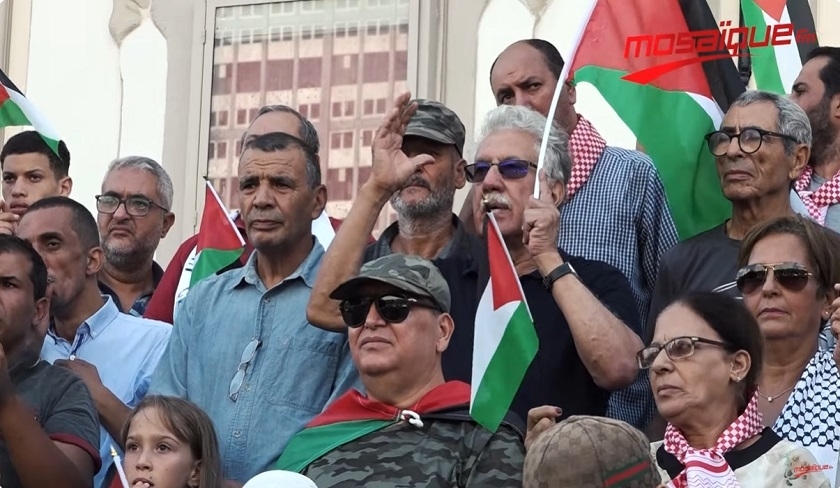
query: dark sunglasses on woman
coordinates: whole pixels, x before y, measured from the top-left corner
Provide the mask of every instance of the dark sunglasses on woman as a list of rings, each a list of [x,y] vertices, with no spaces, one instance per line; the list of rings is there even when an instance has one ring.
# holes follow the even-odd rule
[[[773,278],[778,285],[788,290],[796,292],[804,289],[807,284],[809,279],[813,274],[803,266],[797,263],[787,262],[786,263],[770,264],[754,264],[745,266],[740,269],[736,276],[736,283],[742,294],[747,295],[754,293],[762,288],[769,274],[769,270],[773,270]]]

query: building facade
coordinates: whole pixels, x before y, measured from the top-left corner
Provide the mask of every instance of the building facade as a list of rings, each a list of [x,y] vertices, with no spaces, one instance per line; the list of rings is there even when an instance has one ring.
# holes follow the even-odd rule
[[[278,103],[290,105],[312,120],[320,135],[322,172],[329,196],[328,214],[340,218],[345,215],[360,185],[370,175],[371,143],[375,129],[397,93],[409,89],[415,96],[440,100],[458,113],[468,130],[468,140],[485,113],[495,105],[489,86],[489,66],[504,47],[518,39],[538,37],[552,41],[564,54],[570,46],[583,6],[574,0],[0,0],[0,67],[55,125],[71,150],[71,175],[75,182],[72,196],[92,209],[109,161],[130,154],[143,154],[162,162],[175,183],[176,225],[159,247],[159,260],[165,263],[180,243],[196,231],[203,202],[203,177],[208,177],[230,209],[238,208],[237,166],[242,134],[260,106]],[[610,144],[634,148],[635,137],[592,86],[579,85],[577,109],[593,121]],[[840,15],[839,0],[810,0],[822,45],[840,45],[840,32],[833,28]],[[738,20],[738,0],[707,0],[718,21]],[[395,219],[392,208],[386,206],[377,225],[377,232]],[[17,129],[0,130],[0,142],[17,133]],[[459,209],[465,192],[460,191],[455,203]]]

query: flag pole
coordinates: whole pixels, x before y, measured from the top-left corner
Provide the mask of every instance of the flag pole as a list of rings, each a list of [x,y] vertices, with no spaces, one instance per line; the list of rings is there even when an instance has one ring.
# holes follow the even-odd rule
[[[574,59],[577,53],[579,47],[597,3],[603,0],[590,0],[584,15],[581,19],[575,33],[571,47],[566,57],[564,58],[565,62],[556,85],[546,122],[539,154],[537,169],[538,173],[544,167],[545,157],[547,149],[548,141],[557,106],[563,86],[574,63]],[[540,179],[535,177],[534,194],[535,199],[540,197]]]

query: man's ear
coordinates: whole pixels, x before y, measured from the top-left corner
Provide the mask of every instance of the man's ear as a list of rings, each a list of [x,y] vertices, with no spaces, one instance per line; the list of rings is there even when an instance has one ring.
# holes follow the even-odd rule
[[[50,310],[50,296],[52,287],[48,284],[47,291],[48,289],[47,296],[38,299],[35,303],[35,313],[32,322],[32,327],[38,338],[42,342],[46,335],[49,324]]]
[[[60,179],[58,183],[59,189],[59,196],[69,196],[71,193],[73,185],[73,180],[69,175]]]
[[[438,317],[438,336],[436,344],[437,352],[442,353],[447,349],[455,326],[454,321],[450,314],[446,313],[440,313]]]
[[[555,207],[559,207],[565,199],[566,193],[566,188],[562,181],[557,181],[550,185],[552,198]]]
[[[466,174],[465,170],[466,162],[462,157],[455,165],[454,172],[455,170],[455,185],[456,189],[462,189],[466,184]]]
[[[91,249],[88,253],[88,261],[86,271],[86,275],[89,276],[97,275],[101,268],[104,262],[104,253],[101,247],[98,246]]]
[[[327,190],[326,186],[322,184],[317,187],[314,191],[313,207],[311,214],[311,220],[315,220],[321,216],[325,208],[327,201]]]

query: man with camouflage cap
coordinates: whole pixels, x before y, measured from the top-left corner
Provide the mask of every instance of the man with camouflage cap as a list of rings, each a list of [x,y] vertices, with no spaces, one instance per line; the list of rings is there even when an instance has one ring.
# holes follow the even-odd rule
[[[469,415],[470,385],[459,381],[444,381],[440,358],[448,343],[455,326],[450,315],[451,296],[447,282],[432,263],[420,257],[397,254],[391,254],[363,265],[359,276],[348,280],[332,291],[329,297],[339,301],[342,318],[349,330],[350,350],[366,392],[351,391],[340,397],[290,441],[274,469],[302,472],[320,488],[344,486],[399,486],[428,487],[449,486],[472,487],[503,487],[520,486],[524,455],[523,432],[511,417],[493,433],[476,424]]]
[[[410,101],[410,93],[405,93],[396,98],[395,105],[377,132],[373,150],[373,160],[392,157],[381,150],[383,138],[402,137],[394,143],[409,158],[423,158],[426,162],[411,175],[394,186],[379,187],[373,177],[361,187],[353,207],[342,225],[343,233],[338,233],[325,257],[324,271],[319,274],[307,310],[307,317],[312,324],[326,329],[341,330],[345,327],[338,314],[337,303],[328,299],[326,295],[340,283],[354,275],[362,263],[392,253],[415,255],[430,259],[435,259],[474,254],[483,245],[479,237],[467,231],[459,218],[452,211],[455,192],[466,184],[465,162],[463,155],[465,129],[457,114],[439,102],[421,99]],[[366,240],[356,240],[357,235],[369,236],[382,209],[389,200],[397,213],[398,221],[386,228],[375,243],[367,245]],[[395,124],[405,132],[394,130]]]

